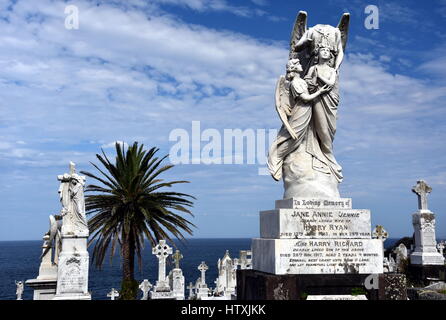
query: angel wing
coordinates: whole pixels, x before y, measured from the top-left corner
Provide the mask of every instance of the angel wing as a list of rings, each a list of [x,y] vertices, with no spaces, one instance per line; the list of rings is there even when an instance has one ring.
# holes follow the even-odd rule
[[[290,42],[290,58],[293,58],[296,52],[296,47],[299,41],[304,35],[307,30],[307,13],[304,11],[299,11],[299,12],[296,17],[296,18],[292,32]]]
[[[344,13],[339,22],[337,27],[340,31],[341,35],[341,41],[344,53],[346,47],[348,36],[349,27],[350,15],[349,13]]]
[[[53,241],[55,238],[58,232],[58,224],[54,216],[52,215],[49,216],[50,224],[50,228],[47,234],[49,235],[49,239],[48,242],[50,245],[46,247],[46,248],[42,254],[41,254],[40,258],[43,258],[48,252],[51,249]]]
[[[298,58],[303,69],[301,76],[303,78],[307,72],[311,65],[312,60],[309,46],[309,42],[304,39],[308,30],[307,25],[307,12],[303,11],[299,11],[297,15],[291,36],[290,45],[290,50],[289,59]]]
[[[275,102],[276,110],[283,124],[286,128],[291,136],[295,139],[296,135],[293,130],[288,121],[288,115],[286,115],[290,112],[289,99],[289,92],[286,88],[286,82],[285,78],[282,74],[278,80],[276,85],[275,98]]]

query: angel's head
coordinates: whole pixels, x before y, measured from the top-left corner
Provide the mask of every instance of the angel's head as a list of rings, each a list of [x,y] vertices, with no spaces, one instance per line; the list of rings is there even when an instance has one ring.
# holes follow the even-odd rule
[[[292,78],[297,74],[299,74],[303,71],[302,67],[298,58],[293,58],[289,60],[286,67],[287,78],[291,79]]]

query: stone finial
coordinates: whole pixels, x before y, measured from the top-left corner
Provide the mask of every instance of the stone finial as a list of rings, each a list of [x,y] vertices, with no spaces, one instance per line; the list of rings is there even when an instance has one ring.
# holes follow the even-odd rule
[[[76,170],[75,167],[75,163],[71,161],[70,161],[69,165],[69,169],[70,175],[71,175],[75,174]]]
[[[429,211],[428,209],[427,198],[427,194],[431,192],[432,188],[429,186],[427,184],[424,180],[419,180],[418,182],[417,180],[417,185],[412,188],[412,191],[417,194],[418,198],[418,209],[421,211]]]
[[[183,259],[183,255],[181,254],[179,250],[176,250],[172,257],[175,263],[175,268],[178,269],[180,268],[180,265],[179,264],[181,259]]]
[[[388,234],[384,227],[380,225],[376,225],[372,233],[372,236],[377,239],[381,239],[383,242],[388,238]]]

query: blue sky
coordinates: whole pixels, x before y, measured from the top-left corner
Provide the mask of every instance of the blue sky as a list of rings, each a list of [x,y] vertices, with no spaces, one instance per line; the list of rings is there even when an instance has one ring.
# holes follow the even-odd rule
[[[70,160],[76,162],[79,170],[93,171],[90,163],[102,146],[111,155],[113,141],[142,142],[148,146],[158,146],[162,154],[168,153],[173,144],[168,138],[172,129],[181,128],[190,131],[192,120],[200,121],[202,129],[278,129],[280,123],[273,106],[274,86],[287,61],[289,35],[298,10],[308,11],[309,26],[319,23],[337,24],[343,12],[351,12],[350,31],[346,54],[341,70],[341,100],[335,146],[336,159],[343,166],[344,180],[340,188],[342,197],[351,197],[355,208],[372,210],[372,224],[383,224],[392,237],[412,235],[411,214],[416,210],[417,200],[411,189],[418,179],[424,179],[434,188],[429,198],[430,209],[437,214],[437,235],[446,238],[446,149],[446,37],[445,33],[446,1],[332,1],[212,0],[96,1],[0,0],[0,201],[0,240],[40,239],[48,226],[48,215],[59,212],[57,175],[66,172]],[[258,165],[197,165],[177,165],[165,178],[190,180],[191,184],[178,188],[197,197],[193,221],[197,226],[195,237],[256,237],[259,232],[258,211],[271,209],[282,194],[282,184],[273,181],[271,177],[258,175]],[[369,30],[364,27],[364,8],[370,4],[378,5],[380,15],[379,30]],[[69,30],[64,27],[65,8],[69,3],[79,7],[79,30]]]

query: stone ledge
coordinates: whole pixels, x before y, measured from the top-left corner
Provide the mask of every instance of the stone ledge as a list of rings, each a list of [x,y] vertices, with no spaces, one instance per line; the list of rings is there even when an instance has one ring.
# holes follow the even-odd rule
[[[325,209],[352,209],[352,198],[338,198],[328,199],[306,198],[297,198],[293,198],[277,200],[275,202],[275,209]]]

